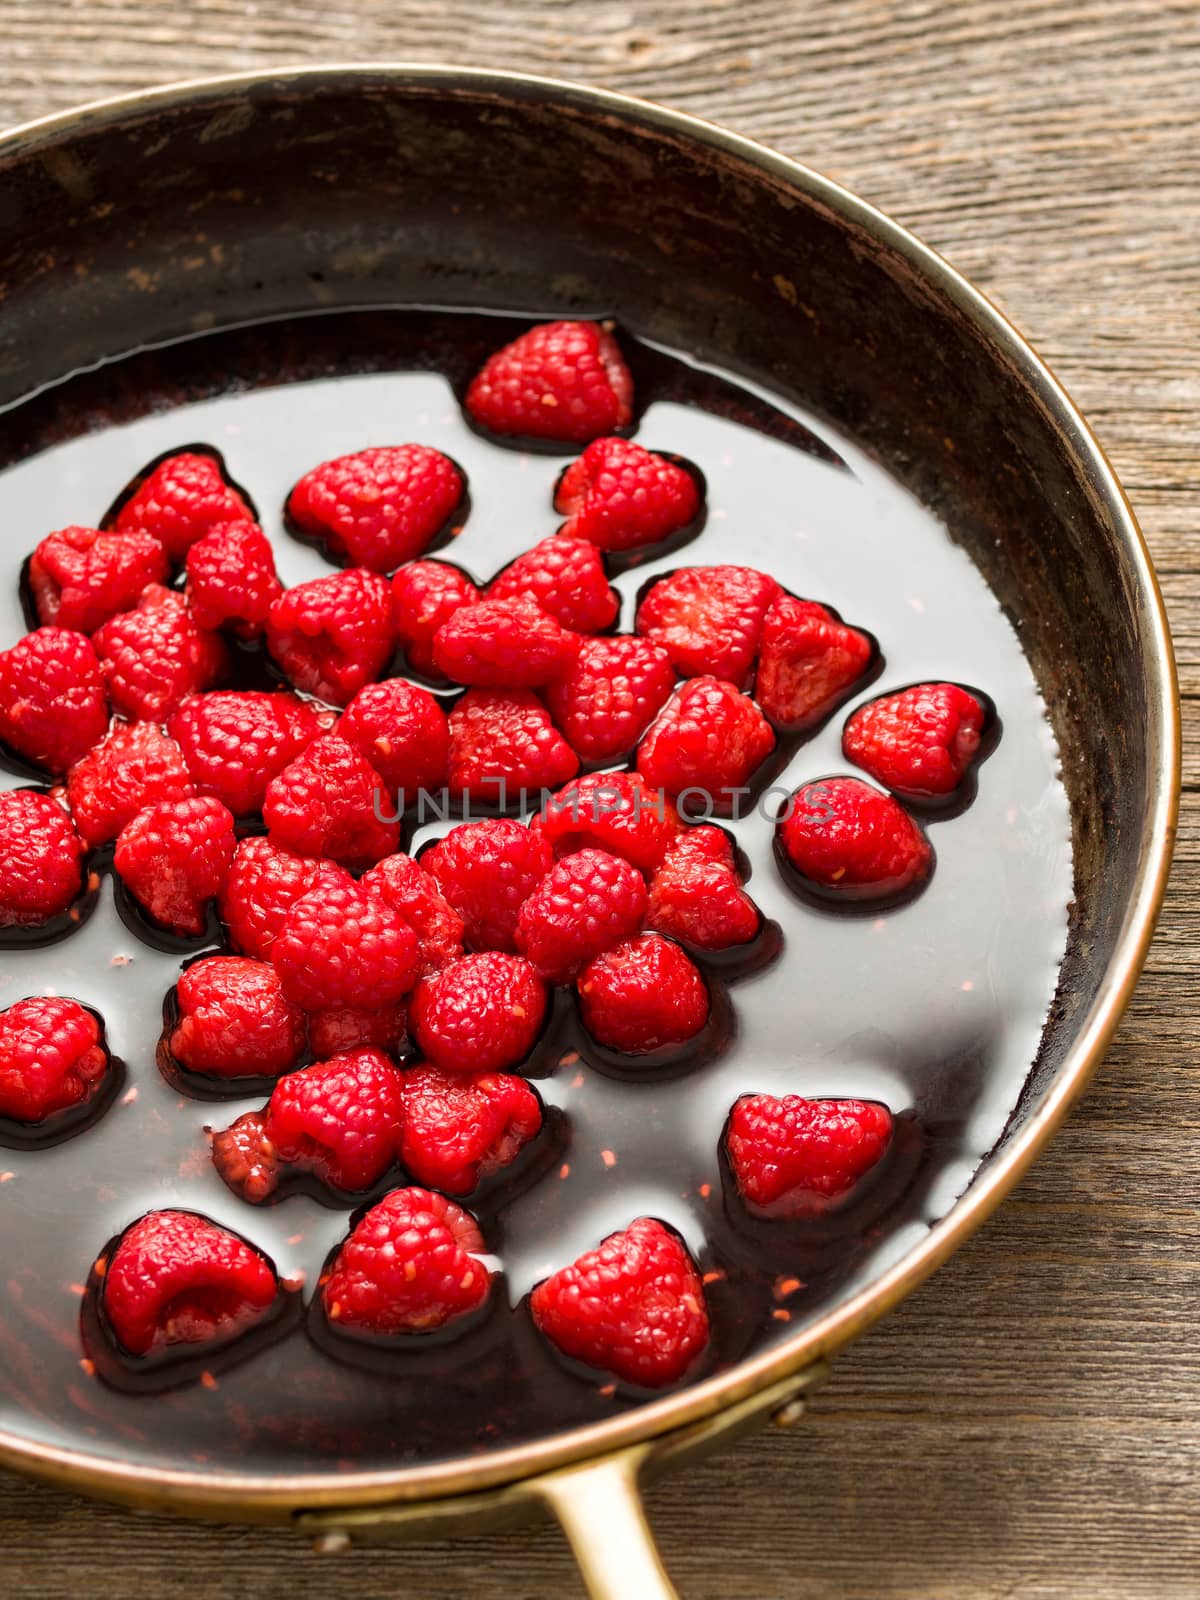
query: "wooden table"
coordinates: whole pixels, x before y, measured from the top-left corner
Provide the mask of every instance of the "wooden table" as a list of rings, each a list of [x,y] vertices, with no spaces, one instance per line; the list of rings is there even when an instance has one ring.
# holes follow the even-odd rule
[[[651,1494],[651,1512],[670,1566],[688,1600],[839,1597],[843,1600],[1134,1600],[1200,1593],[1200,1220],[1197,1215],[1200,1096],[1193,1056],[1200,1039],[1200,721],[1200,31],[1197,0],[906,0],[656,0],[516,0],[193,0],[187,7],[148,0],[7,0],[0,12],[0,121],[8,123],[89,99],[176,78],[300,61],[431,59],[540,71],[627,90],[707,115],[818,167],[911,226],[1000,302],[1054,367],[1097,428],[1144,524],[1173,616],[1185,704],[1185,800],[1177,865],[1160,933],[1126,1023],[1091,1094],[1016,1197],[939,1276],[839,1362],[801,1429],[761,1435]],[[3,1590],[14,1597],[253,1596],[456,1597],[513,1600],[580,1592],[561,1537],[554,1530],[320,1559],[288,1536],[136,1518],[0,1475]]]

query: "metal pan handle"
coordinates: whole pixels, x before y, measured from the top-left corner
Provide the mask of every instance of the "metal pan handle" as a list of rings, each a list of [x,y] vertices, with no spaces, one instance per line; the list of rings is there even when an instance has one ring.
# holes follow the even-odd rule
[[[645,1452],[633,1450],[541,1479],[536,1492],[563,1527],[592,1600],[680,1600],[664,1568],[644,1512],[637,1476]]]

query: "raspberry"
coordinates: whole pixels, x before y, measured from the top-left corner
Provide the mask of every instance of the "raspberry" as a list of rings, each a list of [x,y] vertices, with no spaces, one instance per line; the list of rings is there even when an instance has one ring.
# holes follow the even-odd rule
[[[158,540],[145,533],[106,532],[73,525],[50,535],[38,544],[29,561],[28,582],[40,623],[91,634],[112,616],[134,606],[146,585],[164,582],[168,574],[167,555]]]
[[[522,823],[508,818],[459,825],[421,855],[420,864],[463,921],[463,939],[474,951],[499,950],[513,953],[516,949],[515,933],[520,906],[554,864],[551,846]]]
[[[480,591],[470,578],[455,567],[441,561],[428,560],[415,562],[398,571],[391,582],[397,639],[412,669],[427,676],[437,674],[433,654],[433,640],[440,627],[462,606],[477,603],[481,598]]]
[[[391,1056],[398,1056],[405,1037],[407,1016],[405,1007],[400,1004],[377,1009],[347,1006],[317,1011],[308,1016],[309,1045],[313,1055],[322,1060],[361,1049],[374,1049]]]
[[[339,735],[360,750],[382,778],[393,795],[405,797],[405,803],[412,804],[420,790],[437,791],[446,781],[449,736],[445,711],[428,691],[398,678],[358,690],[338,724]]]
[[[271,606],[267,622],[268,651],[295,687],[335,705],[345,705],[361,687],[379,677],[393,653],[394,639],[391,593],[385,578],[361,568],[352,568],[287,589]]]
[[[227,1079],[249,1076],[274,1076],[294,1069],[305,1049],[305,1022],[302,1013],[284,998],[278,976],[269,964],[234,956],[216,956],[196,962],[182,973],[176,988],[179,1021],[170,1035],[169,1048],[176,1061],[190,1072]]]
[[[568,518],[561,531],[564,535],[587,540],[605,551],[623,551],[640,548],[666,538],[695,522],[701,508],[700,493],[692,473],[665,456],[650,451],[635,442],[620,438],[599,438],[590,443],[582,456],[565,470],[554,492],[554,508]]]
[[[310,1172],[329,1186],[349,1192],[371,1189],[393,1163],[403,1109],[403,1079],[393,1064],[378,1050],[362,1049],[318,1063],[281,1079],[274,1088],[265,1113],[265,1135],[280,1161],[295,1170]]]
[[[115,723],[106,739],[68,771],[67,796],[79,835],[90,848],[112,841],[142,808],[161,802],[182,800],[196,792],[178,745],[153,723]]]
[[[536,326],[492,355],[470,384],[465,397],[466,410],[475,422],[495,434],[582,443],[626,426],[632,418],[633,381],[611,332],[595,322],[560,321]]]
[[[437,671],[461,684],[492,688],[525,688],[543,685],[571,669],[579,650],[580,637],[566,630],[530,598],[488,599],[458,608],[438,630],[432,648]]]
[[[597,547],[579,539],[553,536],[546,539],[518,557],[489,584],[486,597],[493,600],[529,598],[567,629],[583,634],[599,633],[613,624],[620,610],[620,599],[609,583]]]
[[[582,1018],[589,1035],[601,1045],[630,1054],[640,1054],[685,1043],[701,1031],[710,1016],[710,998],[704,978],[682,948],[655,933],[644,933],[600,955],[586,966],[576,982]]]
[[[661,861],[669,843],[682,826],[674,804],[663,792],[650,789],[640,773],[607,772],[587,775],[566,786],[547,801],[531,828],[550,842],[557,857],[591,845],[623,857],[644,872],[652,872]]]
[[[38,926],[65,912],[81,892],[83,845],[68,814],[49,796],[29,789],[0,792],[0,928]]]
[[[346,1333],[385,1336],[425,1333],[478,1310],[489,1294],[491,1273],[478,1256],[487,1249],[474,1219],[446,1197],[418,1188],[394,1190],[357,1224],[341,1248],[321,1289],[322,1303],[329,1322]]]
[[[102,1302],[109,1326],[122,1347],[135,1357],[159,1353],[173,1345],[226,1344],[259,1322],[276,1301],[278,1283],[270,1260],[240,1238],[205,1218],[189,1212],[166,1210],[148,1213],[124,1233],[103,1276]]]
[[[530,690],[499,691],[471,689],[458,701],[449,715],[448,789],[454,797],[471,799],[478,805],[504,810],[523,803],[523,793],[557,786],[578,770],[578,758],[556,729],[546,708]]]
[[[463,920],[440,891],[434,879],[412,858],[404,854],[396,854],[386,858],[365,874],[361,881],[362,888],[385,902],[411,926],[418,939],[419,969],[422,975],[434,971],[463,955]]]
[[[177,709],[186,697],[207,689],[227,675],[231,666],[226,646],[217,634],[199,628],[182,595],[154,584],[143,591],[136,608],[111,618],[96,631],[93,641],[114,710],[132,720],[161,721]]]
[[[647,893],[641,873],[627,861],[596,849],[584,849],[560,861],[546,876],[521,907],[516,930],[517,945],[539,976],[552,983],[567,983],[588,961],[639,931],[646,911]]]
[[[649,640],[628,636],[583,639],[576,662],[568,674],[547,687],[546,698],[554,719],[577,754],[593,765],[625,758],[671,694],[676,674],[665,651]]]
[[[470,1075],[446,1071],[429,1064],[419,1064],[404,1073],[404,1113],[399,1146],[400,1161],[417,1181],[451,1194],[468,1194],[483,1180],[513,1161],[521,1149],[539,1133],[542,1123],[541,1101],[523,1078],[493,1072]]]
[[[772,1218],[812,1217],[846,1201],[866,1175],[884,1156],[892,1138],[893,1118],[882,1104],[849,1099],[812,1100],[797,1096],[746,1095],[732,1107],[725,1144],[739,1191],[753,1213]]]
[[[650,885],[647,926],[702,951],[719,951],[752,941],[758,933],[761,919],[752,899],[740,887],[734,866],[733,849],[727,837],[716,827],[693,827],[685,830],[672,842]]]
[[[140,532],[151,535],[161,543],[171,561],[181,563],[191,546],[220,524],[254,520],[254,512],[239,491],[225,479],[219,458],[210,453],[182,452],[168,456],[153,468],[117,512],[114,525],[120,533]]]
[[[412,986],[417,975],[418,943],[412,928],[389,905],[352,883],[319,889],[296,901],[284,915],[271,955],[287,998],[308,1012],[346,1006],[380,1009],[396,1003]]]
[[[198,797],[147,806],[122,830],[115,847],[114,865],[125,886],[152,920],[172,933],[195,937],[205,932],[207,904],[221,892],[231,868],[236,844],[231,813],[213,797]]]
[[[260,836],[240,841],[220,902],[220,912],[234,949],[263,962],[270,959],[273,946],[288,910],[299,900],[311,892],[323,894],[332,888],[349,886],[353,881],[345,869],[334,862],[293,855]]]
[[[763,625],[754,694],[761,708],[776,726],[788,732],[804,732],[826,717],[851,690],[869,668],[875,649],[869,636],[843,623],[818,603],[783,595],[768,609]]]
[[[0,736],[14,752],[50,773],[62,774],[102,739],[108,725],[108,704],[101,671],[91,644],[83,634],[56,627],[42,627],[26,635],[14,646],[0,655]]]
[[[251,1204],[263,1204],[275,1193],[284,1174],[283,1165],[265,1133],[265,1112],[252,1111],[241,1115],[225,1130],[210,1130],[211,1157],[214,1167],[224,1183],[242,1199]]]
[[[925,683],[873,701],[857,710],[848,720],[843,737],[843,753],[871,776],[904,797],[919,800],[953,795],[979,751],[985,715],[981,702],[968,691],[953,683]]]
[[[701,1279],[681,1239],[655,1219],[641,1217],[535,1287],[530,1298],[531,1315],[542,1334],[566,1356],[644,1388],[663,1388],[679,1380],[709,1343],[709,1322]]]
[[[356,749],[335,733],[317,739],[268,784],[262,811],[272,842],[297,854],[330,857],[354,871],[365,869],[398,848],[400,820],[379,820],[392,815],[393,800],[377,772]]]
[[[284,592],[276,573],[272,546],[261,528],[255,522],[230,522],[217,525],[191,546],[186,557],[187,598],[198,626],[209,629],[228,627],[241,638],[254,638],[264,631],[272,603]]]
[[[237,817],[247,817],[262,811],[268,784],[311,744],[334,713],[318,713],[311,704],[289,693],[229,690],[194,696],[171,717],[167,728],[180,747],[185,764],[198,792],[216,797]]]
[[[814,781],[796,790],[787,803],[777,836],[787,861],[810,887],[823,895],[852,900],[882,900],[897,897],[925,882],[933,867],[933,853],[923,833],[895,799],[857,778],[837,777]]]
[[[703,808],[721,814],[737,813],[739,795],[745,791],[749,779],[775,747],[775,736],[755,702],[729,683],[698,676],[681,685],[640,744],[636,765],[649,786],[678,798],[690,794],[699,795]]]
[[[666,650],[677,670],[684,676],[711,676],[743,688],[748,685],[768,609],[782,592],[776,580],[754,569],[737,566],[712,566],[680,569],[655,583],[639,604],[636,621],[637,632],[655,640]]]
[[[55,997],[32,997],[18,1001],[0,1013],[0,1115],[24,1124],[38,1124],[50,1116],[82,1105],[96,1093],[110,1065],[97,1018],[74,1000]]]
[[[544,1019],[546,1002],[545,990],[529,963],[519,957],[495,952],[470,955],[419,982],[411,1001],[410,1016],[416,1042],[429,1060],[448,1071],[466,1073],[505,1071],[529,1055]]]
[[[435,449],[414,443],[397,446],[373,448],[325,462],[301,478],[288,496],[286,512],[300,532],[323,541],[329,551],[356,565],[384,574],[421,555],[462,501],[465,490],[463,476],[452,461]]]

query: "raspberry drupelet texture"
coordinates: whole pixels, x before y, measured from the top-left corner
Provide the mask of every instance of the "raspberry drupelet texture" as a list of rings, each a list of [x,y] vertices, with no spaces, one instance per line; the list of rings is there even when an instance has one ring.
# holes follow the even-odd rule
[[[646,922],[650,929],[671,937],[699,951],[714,952],[745,944],[756,938],[762,920],[753,901],[741,887],[735,869],[732,843],[718,827],[699,826],[686,829],[673,840],[651,881]]]
[[[775,579],[752,568],[729,565],[683,568],[655,582],[638,606],[636,630],[664,647],[679,673],[684,676],[710,676],[742,688],[748,687],[767,612],[783,591]]]
[[[335,862],[295,855],[275,845],[266,837],[249,837],[238,844],[233,863],[218,905],[233,948],[259,961],[269,961],[275,939],[291,906],[311,892],[323,894],[332,888],[350,886],[353,881],[347,871]]]
[[[637,758],[638,769],[652,790],[662,790],[676,799],[686,795],[711,814],[728,815],[739,810],[740,791],[744,790],[755,772],[775,747],[775,736],[755,702],[730,683],[707,677],[691,678],[677,690],[641,742]]]
[[[114,840],[139,811],[156,803],[183,800],[196,792],[178,744],[152,722],[114,723],[106,739],[69,770],[66,793],[78,833],[90,848]]]
[[[271,842],[296,854],[332,858],[353,871],[362,871],[398,848],[400,827],[393,794],[364,756],[335,732],[315,740],[269,783],[262,808]]]
[[[267,643],[271,655],[295,688],[338,706],[345,706],[359,689],[380,677],[393,653],[395,637],[391,592],[386,579],[359,566],[306,582],[285,591],[272,603],[267,620]]]
[[[400,1162],[417,1182],[456,1196],[470,1193],[482,1181],[510,1163],[542,1127],[542,1107],[535,1092],[523,1078],[499,1073],[466,1074],[446,1071],[429,1063],[422,1063],[404,1072],[404,1110],[399,1147]]]
[[[360,1049],[319,1063],[280,1079],[273,1091],[265,1113],[265,1135],[281,1164],[294,1170],[309,1172],[328,1185],[347,1192],[362,1192],[376,1184],[394,1162],[403,1108],[403,1078],[390,1060],[377,1049]]]
[[[521,803],[522,791],[535,794],[542,789],[556,787],[578,770],[578,757],[555,727],[547,709],[532,691],[471,689],[455,704],[448,718],[449,742],[447,785],[454,798],[470,798],[477,808],[507,809]]]
[[[464,926],[462,918],[441,892],[436,882],[417,861],[401,852],[384,859],[364,875],[361,881],[362,888],[385,902],[411,926],[418,939],[419,970],[421,975],[433,972],[462,955]]]
[[[497,952],[471,954],[419,982],[411,1000],[410,1019],[416,1043],[428,1059],[448,1072],[471,1073],[505,1071],[518,1065],[531,1051],[544,1020],[546,1005],[545,988],[526,959]]]
[[[529,688],[545,685],[570,670],[578,653],[581,636],[566,629],[531,598],[486,599],[458,608],[437,631],[432,650],[437,671],[458,683],[485,688]]]
[[[598,764],[626,758],[670,696],[676,682],[675,672],[665,651],[648,639],[624,635],[584,639],[572,670],[546,688],[546,699],[555,721],[577,755],[585,762]]]
[[[0,1116],[25,1124],[37,1124],[56,1114],[79,1107],[94,1096],[108,1071],[109,1061],[98,1020],[75,1000],[50,996],[22,999],[0,1013]]]
[[[0,793],[0,928],[36,927],[67,911],[83,889],[83,843],[64,808],[49,796],[32,790],[14,790]]]
[[[464,499],[465,483],[457,466],[439,451],[416,443],[368,449],[322,463],[299,480],[288,497],[286,512],[299,531],[324,542],[328,550],[355,565],[384,574],[421,555]]]
[[[606,772],[586,775],[567,785],[545,803],[531,830],[549,842],[558,858],[590,845],[622,857],[649,874],[659,865],[671,840],[683,826],[673,801],[661,790],[654,790],[638,772]]]
[[[378,1009],[395,1004],[414,986],[419,962],[417,937],[410,926],[391,906],[354,883],[321,888],[296,901],[285,914],[270,954],[288,999],[308,1012],[348,1006]]]
[[[168,575],[168,557],[159,541],[146,532],[109,532],[73,525],[52,534],[39,543],[29,560],[28,581],[39,622],[91,635],[111,617],[134,606],[146,586],[164,582]]]
[[[486,820],[457,826],[420,856],[420,866],[430,875],[444,897],[462,919],[464,943],[474,951],[496,950],[515,953],[517,918],[522,904],[553,865],[553,853],[549,843],[522,823],[511,819]]]
[[[232,866],[236,845],[232,815],[218,800],[207,796],[195,796],[184,800],[160,802],[142,809],[121,832],[114,851],[114,866],[121,880],[153,922],[180,936],[196,936],[205,932],[208,906],[222,891]]]
[[[117,532],[150,534],[161,543],[172,563],[182,563],[191,546],[218,525],[255,520],[253,510],[238,490],[224,478],[219,458],[205,452],[179,452],[162,460],[118,510],[114,523]]]
[[[474,1218],[444,1196],[417,1187],[393,1191],[358,1223],[341,1248],[321,1288],[322,1304],[330,1324],[346,1333],[385,1337],[430,1332],[478,1310],[489,1296],[491,1274],[479,1257],[487,1248]]]
[[[599,438],[590,443],[582,456],[565,470],[554,493],[554,508],[567,517],[561,534],[587,540],[604,551],[625,551],[641,548],[667,538],[697,520],[702,502],[695,477],[681,465],[632,441],[620,438]]]
[[[848,695],[870,667],[875,651],[870,636],[837,620],[823,605],[783,594],[768,610],[763,625],[754,694],[763,712],[781,731],[803,732],[819,723]]]
[[[307,1044],[304,1014],[284,997],[278,975],[269,964],[235,956],[216,956],[194,963],[183,972],[175,989],[179,1018],[169,1037],[169,1048],[176,1061],[190,1072],[221,1078],[275,1076],[295,1069]]]
[[[438,675],[433,653],[433,641],[439,629],[460,607],[478,602],[483,596],[471,579],[457,567],[435,560],[415,561],[397,571],[392,581],[392,591],[397,642],[402,649],[412,670],[427,676]]]
[[[102,1303],[108,1324],[122,1349],[137,1358],[160,1353],[175,1345],[199,1346],[225,1344],[260,1322],[275,1303],[279,1285],[270,1261],[242,1239],[195,1213],[166,1209],[147,1214],[124,1233],[103,1273]]]
[[[562,321],[537,325],[492,355],[469,385],[465,400],[466,411],[476,423],[496,434],[581,443],[625,427],[632,419],[633,382],[613,335],[596,322]]]
[[[406,1034],[407,1012],[403,1003],[375,1009],[351,1006],[336,1007],[310,1013],[308,1017],[308,1037],[311,1053],[320,1060],[366,1048],[377,1050],[391,1057],[397,1057],[402,1049]]]
[[[598,1044],[629,1054],[640,1054],[684,1044],[696,1036],[709,1020],[711,1001],[703,976],[687,954],[677,945],[655,933],[644,933],[601,954],[584,968],[576,983],[584,1028]]]
[[[516,928],[517,947],[541,978],[556,984],[568,983],[589,960],[640,931],[647,907],[647,889],[641,873],[628,861],[596,849],[584,849],[560,861],[545,877],[521,907]]]
[[[186,561],[187,598],[197,625],[209,629],[227,628],[241,638],[255,638],[264,631],[271,606],[284,590],[278,578],[272,548],[262,529],[255,522],[230,522],[216,525],[188,549]]]
[[[285,1174],[285,1166],[265,1134],[265,1110],[243,1113],[226,1129],[208,1129],[212,1163],[222,1182],[241,1199],[252,1205],[263,1205],[276,1193]]]
[[[406,804],[412,804],[421,790],[434,792],[445,786],[450,738],[446,715],[436,699],[424,689],[398,678],[359,689],[337,725],[340,736],[358,749],[381,776],[392,796],[404,796]]]
[[[833,897],[867,901],[893,899],[923,884],[933,869],[933,853],[924,834],[895,798],[856,778],[834,777],[814,781],[797,789],[787,802],[778,835],[785,857],[803,880],[820,893]]]
[[[269,783],[319,736],[336,714],[317,711],[311,704],[288,692],[224,690],[191,697],[168,721],[168,731],[178,744],[197,791],[218,798],[236,817],[249,817],[262,810]]]
[[[846,757],[899,795],[913,799],[943,799],[954,794],[979,752],[985,716],[984,708],[974,695],[955,683],[923,683],[863,705],[848,720],[842,741]]]
[[[82,634],[59,627],[42,627],[30,633],[0,655],[0,738],[17,754],[51,774],[63,774],[104,737],[110,713],[102,674],[92,643]]]
[[[115,711],[130,720],[163,721],[189,696],[209,689],[229,675],[231,665],[226,643],[215,633],[198,626],[183,595],[153,584],[143,591],[136,607],[111,618],[96,631],[92,641],[102,669],[107,692]]]
[[[610,1235],[604,1242],[534,1288],[530,1302],[532,1317],[543,1335],[565,1355],[641,1388],[663,1388],[682,1378],[709,1343],[709,1320],[699,1273],[680,1238],[655,1219],[638,1218],[624,1231]]]
[[[882,1104],[849,1099],[808,1099],[798,1096],[746,1095],[733,1106],[726,1135],[726,1148],[740,1195],[754,1213],[771,1218],[796,1218],[816,1215],[846,1202],[869,1172],[884,1158],[892,1139],[893,1121],[890,1111]]]
[[[616,620],[620,606],[619,597],[608,581],[600,553],[594,545],[580,539],[552,536],[520,555],[494,579],[487,589],[488,599],[531,599],[565,628],[583,634],[602,632]]]

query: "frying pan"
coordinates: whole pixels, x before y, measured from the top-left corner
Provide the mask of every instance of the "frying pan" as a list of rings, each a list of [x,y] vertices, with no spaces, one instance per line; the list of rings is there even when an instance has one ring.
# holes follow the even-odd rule
[[[969,1188],[922,1242],[860,1289],[765,1350],[694,1386],[601,1422],[483,1455],[388,1471],[257,1477],[221,1464],[165,1472],[94,1449],[55,1447],[13,1428],[0,1434],[0,1462],[35,1476],[134,1505],[227,1519],[290,1522],[325,1549],[404,1534],[501,1526],[548,1509],[562,1520],[593,1596],[670,1596],[640,1508],[637,1480],[768,1418],[792,1422],[826,1361],[941,1264],[1009,1192],[1056,1129],[1102,1054],[1138,978],[1169,871],[1179,777],[1177,693],[1167,625],[1147,552],[1121,488],[1086,425],[1046,367],[977,291],[912,236],[828,180],[755,144],[694,119],[626,98],[532,77],[444,68],[347,66],[223,78],[138,94],[29,124],[0,140],[0,404],[120,353],[198,331],[320,307],[420,304],[493,307],[531,316],[613,313],[633,332],[697,354],[812,409],[851,436],[954,529],[1014,621],[1051,711],[1072,817],[1076,888],[1059,990],[1020,1104]]]

